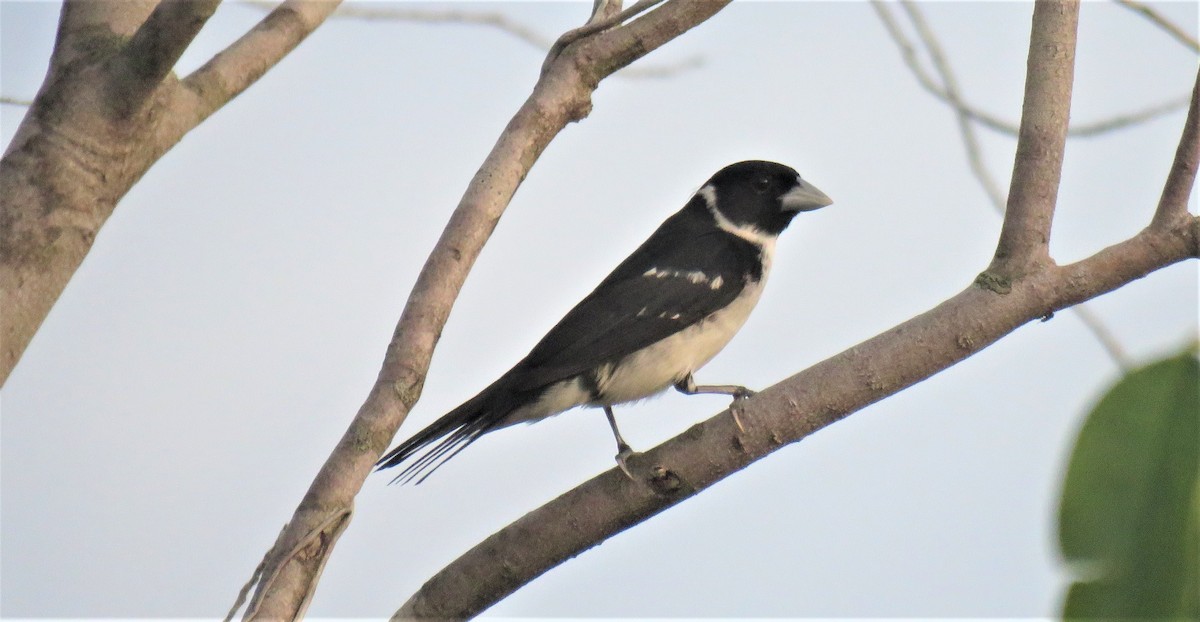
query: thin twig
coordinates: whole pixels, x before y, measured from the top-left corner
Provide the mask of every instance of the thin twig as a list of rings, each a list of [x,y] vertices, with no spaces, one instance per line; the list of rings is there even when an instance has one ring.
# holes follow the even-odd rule
[[[1123,373],[1133,370],[1133,362],[1126,353],[1124,348],[1108,326],[1091,310],[1087,303],[1082,303],[1069,308],[1093,335],[1109,357]]]
[[[965,111],[965,106],[955,77],[942,51],[941,47],[917,6],[909,0],[903,0],[902,5],[925,47],[936,70],[941,78],[943,91],[947,100],[955,111],[971,170],[994,205],[1002,206],[1004,202],[1004,194],[988,171],[982,155],[976,135],[969,116]],[[877,10],[884,10],[881,2],[875,2]]]
[[[460,24],[486,26],[510,35],[542,52],[552,49],[554,41],[534,29],[499,12],[467,11],[452,9],[445,10],[402,7],[390,7],[356,4],[340,6],[330,17],[374,21],[393,21],[438,24]],[[694,55],[674,63],[661,63],[623,69],[614,76],[625,78],[659,78],[668,77],[703,65],[703,57]],[[266,0],[241,0],[242,4],[265,10],[273,9],[277,3]]]
[[[1143,16],[1181,43],[1190,48],[1193,52],[1200,53],[1200,43],[1195,39],[1147,5],[1136,0],[1115,0],[1118,4]]]
[[[1182,96],[1135,112],[1118,115],[1108,119],[1084,124],[1072,125],[1067,132],[1069,137],[1090,137],[1140,124],[1188,107],[1189,97]]]
[[[922,88],[945,103],[955,108],[956,112],[966,115],[983,126],[999,133],[1016,136],[1018,132],[1018,124],[981,109],[962,98],[952,98],[933,76],[927,72],[920,60],[917,50],[891,13],[888,4],[880,0],[872,0],[872,5],[888,33],[900,50],[902,59],[910,69]],[[1153,105],[1141,110],[1116,115],[1110,118],[1084,123],[1072,123],[1067,134],[1072,137],[1092,137],[1137,125],[1174,112],[1187,106],[1190,97],[1182,96],[1166,102]]]
[[[4,96],[0,96],[0,104],[18,106],[27,107],[32,106],[32,100],[28,100]]]

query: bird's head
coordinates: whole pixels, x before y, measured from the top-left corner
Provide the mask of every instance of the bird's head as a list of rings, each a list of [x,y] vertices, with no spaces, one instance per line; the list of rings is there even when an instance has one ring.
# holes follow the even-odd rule
[[[794,169],[781,164],[765,161],[744,161],[727,166],[715,174],[698,192],[719,222],[750,232],[774,236],[782,232],[799,212],[814,210],[831,204],[832,200],[817,188],[802,179]]]

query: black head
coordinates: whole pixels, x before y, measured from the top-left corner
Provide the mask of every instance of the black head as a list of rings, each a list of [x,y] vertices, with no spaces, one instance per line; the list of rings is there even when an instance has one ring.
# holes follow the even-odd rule
[[[832,200],[815,187],[801,179],[795,170],[785,165],[766,161],[745,161],[727,166],[714,175],[699,191],[719,221],[723,218],[735,227],[750,229],[776,236],[788,226],[797,213],[817,209],[831,204]]]

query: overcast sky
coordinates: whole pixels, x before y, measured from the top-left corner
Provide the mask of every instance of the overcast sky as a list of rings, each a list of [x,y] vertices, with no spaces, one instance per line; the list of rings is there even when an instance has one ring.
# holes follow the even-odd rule
[[[2,391],[2,592],[5,617],[223,616],[366,395],[414,277],[472,174],[536,79],[544,53],[492,27],[330,20],[262,80],[186,137],[123,200]],[[561,133],[527,177],[468,280],[437,350],[422,399],[399,433],[404,438],[477,392],[525,354],[541,335],[719,167],[743,159],[772,159],[791,165],[835,200],[833,207],[800,217],[781,239],[766,295],[742,332],[696,379],[763,388],[930,308],[968,285],[992,256],[1000,222],[969,170],[953,114],[919,86],[868,3],[739,3],[635,65],[646,68],[701,59],[702,65],[661,79],[611,78],[600,85],[591,116]],[[774,454],[683,504],[556,568],[487,612],[503,617],[818,616],[1054,616],[1066,581],[1054,545],[1056,501],[1065,459],[1082,415],[1119,370],[1072,312],[1024,327],[962,364]],[[387,486],[388,474],[369,478],[309,611],[320,618],[388,616],[433,573],[492,532],[612,464],[612,439],[600,410],[580,410],[485,437],[418,487]],[[1135,233],[1149,222],[1185,118],[1181,110],[1135,128],[1069,143],[1051,247],[1059,264],[1077,260]],[[1196,56],[1135,13],[1108,2],[1088,2],[1082,10],[1073,120],[1094,121],[1186,96],[1195,78]],[[1031,4],[940,3],[923,6],[971,103],[1007,120],[1019,117]],[[1197,334],[1197,264],[1193,260],[1158,272],[1088,305],[1140,362],[1174,351]],[[57,22],[56,3],[2,1],[0,5],[2,95],[30,99],[43,77]],[[670,396],[616,409],[623,433],[635,448],[646,449],[723,409],[724,398]],[[585,20],[591,3],[454,4],[465,11],[498,11],[551,37]],[[257,8],[225,3],[181,62],[184,72],[201,63],[263,17]],[[984,130],[986,164],[1006,188],[1015,141]],[[1196,36],[1197,4],[1181,2],[1153,6]],[[5,145],[25,109],[0,106]]]

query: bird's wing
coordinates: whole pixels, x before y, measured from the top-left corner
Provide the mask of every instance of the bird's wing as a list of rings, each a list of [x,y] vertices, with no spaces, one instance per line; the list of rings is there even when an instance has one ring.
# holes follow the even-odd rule
[[[513,370],[510,387],[519,390],[530,390],[569,378],[603,364],[612,362],[676,333],[728,305],[745,287],[746,275],[754,272],[753,264],[758,261],[756,249],[719,231],[666,237],[661,229],[624,262],[557,324]]]

